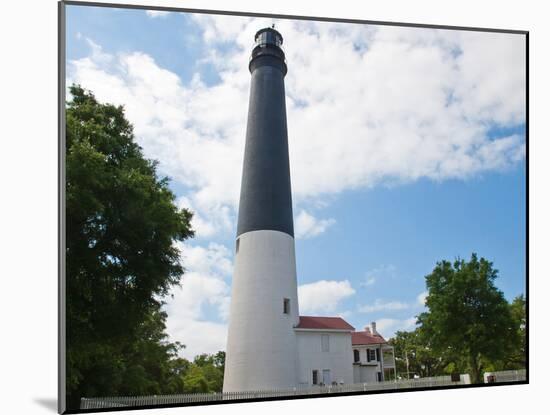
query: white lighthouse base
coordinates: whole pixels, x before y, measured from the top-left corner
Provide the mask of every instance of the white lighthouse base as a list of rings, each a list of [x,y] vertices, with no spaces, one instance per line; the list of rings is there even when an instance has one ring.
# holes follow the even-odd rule
[[[239,236],[232,287],[232,293],[223,391],[228,392],[293,388],[297,385],[298,359],[296,335],[293,328],[299,321],[296,274],[294,238],[283,232],[267,230],[245,232]],[[289,307],[285,310],[285,298]]]

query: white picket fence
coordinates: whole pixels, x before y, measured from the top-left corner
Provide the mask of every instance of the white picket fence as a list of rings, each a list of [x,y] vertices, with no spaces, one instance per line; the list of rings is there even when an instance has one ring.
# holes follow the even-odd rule
[[[515,381],[526,381],[526,369],[519,369],[517,370],[511,370],[491,372],[486,372],[484,375],[484,382],[487,383],[516,382]],[[491,380],[491,375],[493,377]]]
[[[157,405],[166,405],[198,403],[218,401],[295,396],[302,395],[334,394],[352,392],[362,392],[382,390],[389,390],[461,385],[465,383],[462,376],[460,381],[452,381],[450,376],[436,377],[369,383],[323,386],[311,387],[311,386],[280,390],[265,390],[238,392],[161,395],[125,397],[81,398],[80,409],[92,409]]]

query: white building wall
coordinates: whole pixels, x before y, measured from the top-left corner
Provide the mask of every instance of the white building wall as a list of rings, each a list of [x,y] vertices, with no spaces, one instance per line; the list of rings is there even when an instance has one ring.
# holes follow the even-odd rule
[[[361,366],[357,365],[358,364],[353,364],[353,383],[361,383],[361,374],[360,372]]]
[[[359,369],[359,376],[357,380],[353,383],[371,383],[378,382],[377,372],[379,371],[378,367],[376,366],[360,366]]]
[[[353,383],[369,383],[378,382],[378,378],[377,373],[381,371],[381,362],[376,361],[376,360],[368,362],[367,357],[367,349],[370,347],[366,346],[357,345],[352,347],[355,350],[359,350],[360,364],[354,364],[353,373]],[[373,346],[369,348],[375,349],[380,346]]]
[[[235,257],[235,265],[233,278],[223,392],[267,389],[282,389],[295,387],[297,380],[297,347],[294,327],[299,322],[294,240],[290,235],[279,231],[262,230],[244,233],[239,236],[239,250]],[[283,298],[290,299],[290,314],[283,314]]]
[[[298,382],[301,385],[312,385],[312,370],[319,370],[319,382],[322,382],[323,376],[323,370],[329,369],[331,374],[331,380],[340,383],[348,384],[353,383],[353,355],[351,341],[351,336],[349,332],[313,331],[297,330],[298,358],[299,365]],[[329,335],[329,352],[323,352],[321,346],[321,334]]]

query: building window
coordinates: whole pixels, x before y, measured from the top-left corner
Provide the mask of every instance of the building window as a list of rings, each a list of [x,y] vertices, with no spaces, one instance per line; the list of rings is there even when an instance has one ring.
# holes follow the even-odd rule
[[[360,354],[359,350],[355,349],[354,348],[353,354],[354,352],[354,362],[356,363],[360,361]]]
[[[367,349],[367,360],[368,362],[376,360],[376,353],[374,349]]]
[[[317,385],[318,383],[318,370],[313,370],[312,373],[312,383],[313,385]]]
[[[329,335],[321,335],[321,351],[324,352],[329,352]]]
[[[376,360],[379,361],[380,361],[380,349],[377,348],[376,351]]]
[[[238,254],[239,250],[240,239],[237,239],[236,242],[236,254]]]
[[[382,380],[382,376],[381,372],[377,372],[377,378],[378,382],[381,382]]]
[[[284,298],[283,303],[283,313],[286,314],[290,314],[290,300],[288,298]]]
[[[323,372],[323,384],[326,385],[331,385],[331,377],[330,370],[328,369],[324,369]]]

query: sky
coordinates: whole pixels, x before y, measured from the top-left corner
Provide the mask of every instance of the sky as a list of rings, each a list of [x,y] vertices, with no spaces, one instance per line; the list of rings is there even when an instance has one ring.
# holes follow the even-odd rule
[[[525,41],[523,35],[166,12],[67,5],[67,84],[77,83],[92,91],[99,101],[123,105],[146,157],[158,160],[160,175],[168,176],[179,206],[193,210],[196,237],[179,244],[186,273],[166,303],[169,339],[185,344],[184,358],[225,349],[226,340],[250,78],[248,63],[255,31],[274,23],[283,36],[289,73],[285,79],[300,315],[341,316],[358,330],[376,320],[378,331],[388,339],[398,330],[413,330],[417,314],[424,312],[425,278],[440,260],[468,259],[473,252],[491,261],[500,273],[495,283],[509,301],[526,290]]]

